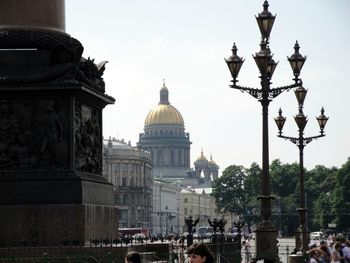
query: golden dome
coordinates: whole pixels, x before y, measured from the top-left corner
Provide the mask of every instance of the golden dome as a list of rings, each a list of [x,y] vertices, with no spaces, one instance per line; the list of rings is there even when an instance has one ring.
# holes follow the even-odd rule
[[[204,150],[201,150],[201,154],[197,159],[196,161],[203,161],[208,162],[207,158],[204,156],[203,151]]]
[[[216,165],[216,162],[215,161],[211,159],[209,162],[209,164],[214,165]]]
[[[171,105],[164,105],[160,104],[153,108],[148,114],[145,120],[144,126],[150,125],[161,124],[171,124],[184,125],[184,122],[182,117],[180,113],[176,108]]]
[[[218,166],[214,160],[212,158],[212,154],[210,157],[209,165],[214,166]]]
[[[184,122],[181,114],[174,106],[170,105],[170,103],[168,99],[168,90],[163,82],[163,86],[160,92],[160,100],[159,104],[150,111],[146,117],[144,124],[146,126],[150,125],[165,124],[184,125]]]

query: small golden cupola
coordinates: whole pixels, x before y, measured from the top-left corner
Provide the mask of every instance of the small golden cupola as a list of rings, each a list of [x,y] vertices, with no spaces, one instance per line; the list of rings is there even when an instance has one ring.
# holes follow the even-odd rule
[[[206,156],[204,156],[203,152],[203,148],[201,151],[201,154],[194,163],[196,167],[197,166],[208,166],[208,158],[207,160]]]

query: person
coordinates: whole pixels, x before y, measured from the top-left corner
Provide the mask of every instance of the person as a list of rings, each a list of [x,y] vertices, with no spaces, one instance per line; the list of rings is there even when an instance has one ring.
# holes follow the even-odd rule
[[[326,254],[323,250],[318,247],[313,247],[315,248],[311,248],[308,252],[310,256],[309,263],[317,263],[322,262],[322,257],[326,256]]]
[[[324,253],[321,258],[321,261],[325,263],[330,263],[331,261],[331,254],[329,249],[327,245],[327,242],[325,240],[321,240],[320,243],[319,247]]]
[[[350,263],[350,249],[349,242],[345,241],[344,245],[342,245],[342,249],[344,260],[345,263]]]
[[[138,252],[134,251],[132,251],[128,252],[125,256],[125,261],[123,262],[128,263],[142,263],[141,256]]]
[[[215,262],[214,257],[209,249],[204,243],[200,242],[201,243],[194,243],[187,249],[188,261],[190,263],[213,263]]]
[[[312,250],[309,252],[310,256],[309,263],[318,263],[319,261],[319,257],[320,255],[317,250]]]
[[[341,263],[342,258],[340,254],[340,251],[342,247],[341,248],[341,243],[337,242],[334,247],[335,248],[332,254],[332,262],[335,263]]]
[[[347,241],[345,237],[340,237],[339,240],[341,244],[341,250],[339,252],[342,258],[341,262],[344,263],[350,263],[350,248],[347,243]]]
[[[245,261],[246,263],[250,262],[250,248],[249,239],[247,240],[242,241],[242,245],[241,246],[244,250],[245,257]]]
[[[335,242],[331,241],[329,244],[328,248],[330,252],[331,256],[333,253],[334,251],[335,253]]]

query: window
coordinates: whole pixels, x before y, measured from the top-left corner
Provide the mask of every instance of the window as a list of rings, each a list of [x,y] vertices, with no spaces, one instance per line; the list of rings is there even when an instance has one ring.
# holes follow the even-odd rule
[[[172,167],[173,167],[175,163],[174,156],[174,152],[172,149],[171,151],[170,155],[171,153],[170,159],[170,163]]]
[[[163,161],[162,151],[160,149],[157,154],[157,165],[160,166],[162,165]]]
[[[182,163],[181,160],[182,162],[181,158],[182,154],[180,149],[178,152],[178,165],[181,166],[182,164]]]

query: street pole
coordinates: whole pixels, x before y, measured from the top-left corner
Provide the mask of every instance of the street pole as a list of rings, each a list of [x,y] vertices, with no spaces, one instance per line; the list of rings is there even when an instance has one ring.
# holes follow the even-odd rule
[[[165,238],[169,237],[168,236],[168,206],[165,207],[166,213],[165,212],[166,220],[166,227]]]
[[[307,119],[303,112],[303,104],[306,96],[307,90],[304,89],[304,87],[300,87],[295,90],[295,94],[298,101],[299,107],[299,112],[294,118],[296,122],[299,129],[298,137],[291,137],[282,135],[282,131],[286,118],[282,116],[282,109],[279,110],[279,116],[274,119],[279,130],[278,137],[288,140],[295,144],[299,150],[299,208],[297,208],[299,215],[299,226],[296,232],[295,241],[296,246],[295,248],[295,252],[302,252],[303,255],[308,249],[310,239],[309,232],[307,226],[307,217],[306,198],[304,181],[305,177],[304,160],[304,149],[306,145],[312,141],[325,136],[324,129],[328,119],[324,114],[324,107],[321,108],[321,115],[316,118],[320,127],[320,134],[316,136],[308,137],[304,137],[304,130],[308,120]]]
[[[279,211],[279,232],[281,238],[282,236],[282,217],[281,202],[281,197],[278,197]]]
[[[179,207],[177,207],[177,234],[180,235],[180,220]]]
[[[260,89],[241,86],[237,84],[237,79],[239,72],[244,60],[237,55],[237,48],[234,42],[232,49],[232,56],[225,60],[228,66],[232,76],[232,85],[229,87],[248,93],[259,101],[262,106],[262,165],[261,188],[261,195],[257,197],[261,202],[261,214],[262,220],[258,225],[256,231],[256,260],[264,259],[265,262],[275,262],[279,261],[278,257],[277,238],[277,231],[272,224],[271,217],[271,201],[273,198],[270,193],[269,157],[268,109],[270,102],[284,91],[301,86],[301,82],[298,78],[294,78],[295,83],[290,85],[276,88],[271,88],[271,80],[275,69],[278,63],[273,60],[273,56],[269,47],[269,38],[275,18],[268,10],[268,1],[264,1],[263,10],[256,18],[261,34],[260,51],[255,54],[254,59],[260,71],[261,87]],[[293,71],[300,71],[304,61],[299,56],[293,59],[296,65]]]

